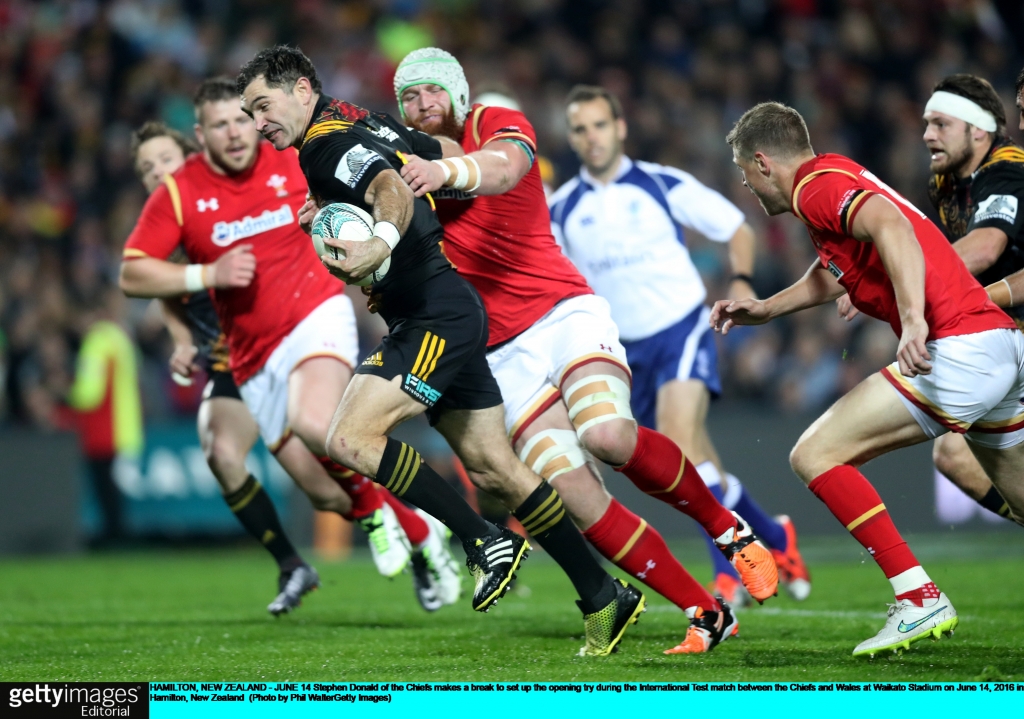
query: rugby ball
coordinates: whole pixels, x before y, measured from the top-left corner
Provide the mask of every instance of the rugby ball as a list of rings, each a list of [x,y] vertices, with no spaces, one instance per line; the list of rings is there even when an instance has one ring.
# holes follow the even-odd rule
[[[312,241],[318,257],[326,255],[337,260],[344,259],[343,251],[325,244],[323,239],[330,238],[352,241],[368,241],[373,235],[373,218],[359,207],[345,203],[331,203],[321,208],[314,217],[311,228]],[[382,281],[390,268],[391,259],[389,255],[377,270],[365,278],[353,283],[358,286],[365,286]]]

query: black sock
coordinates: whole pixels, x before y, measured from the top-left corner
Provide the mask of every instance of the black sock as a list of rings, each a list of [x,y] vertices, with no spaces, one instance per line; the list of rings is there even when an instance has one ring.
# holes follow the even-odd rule
[[[592,555],[582,536],[569,517],[556,490],[546,482],[542,483],[513,513],[523,526],[552,557],[568,576],[580,597],[580,607],[585,614],[590,614],[606,606],[615,596],[613,580]]]
[[[239,489],[224,496],[224,500],[246,530],[271,553],[282,571],[290,571],[301,565],[303,561],[287,537],[281,525],[275,508],[269,496],[258,481],[250,474],[243,485]]]
[[[410,446],[389,437],[377,473],[375,480],[394,494],[440,520],[463,542],[492,535],[493,526],[476,513],[451,485],[427,464],[416,450]]]
[[[1009,505],[993,485],[982,499],[978,500],[978,504],[992,512],[1004,518],[1009,518],[1010,514]]]

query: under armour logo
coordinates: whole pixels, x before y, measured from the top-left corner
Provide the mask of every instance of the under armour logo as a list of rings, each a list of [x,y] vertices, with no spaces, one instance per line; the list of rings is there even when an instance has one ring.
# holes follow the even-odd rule
[[[200,212],[204,212],[208,210],[213,211],[219,210],[219,203],[217,198],[212,198],[208,200],[202,199],[197,199],[197,210]]]
[[[645,569],[641,572],[636,575],[636,577],[643,580],[646,579],[648,572],[656,567],[656,563],[651,560],[647,560]]]

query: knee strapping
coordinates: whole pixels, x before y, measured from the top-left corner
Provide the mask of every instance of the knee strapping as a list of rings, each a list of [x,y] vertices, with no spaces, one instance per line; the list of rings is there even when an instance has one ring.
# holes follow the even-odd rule
[[[539,432],[528,440],[519,454],[520,459],[534,472],[547,481],[585,465],[587,460],[576,433],[570,430],[549,429]]]
[[[630,405],[630,390],[627,384],[617,377],[609,375],[591,375],[574,383],[563,392],[569,412],[569,417],[576,429],[577,436],[581,437],[585,431],[596,425],[617,419],[634,420]]]

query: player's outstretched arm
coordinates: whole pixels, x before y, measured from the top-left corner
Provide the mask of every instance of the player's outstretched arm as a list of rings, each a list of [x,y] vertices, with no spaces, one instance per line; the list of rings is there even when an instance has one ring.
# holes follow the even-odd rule
[[[914,232],[913,225],[893,203],[883,196],[875,194],[866,200],[854,220],[852,231],[855,238],[865,242],[873,242],[888,276],[893,286],[902,328],[902,334],[897,353],[901,373],[907,377],[930,373],[930,356],[926,344],[929,329],[924,316],[925,304],[925,268],[923,252]]]
[[[401,171],[402,177],[418,197],[445,187],[460,189],[474,195],[498,195],[512,190],[529,171],[532,165],[532,160],[524,149],[516,143],[508,141],[496,141],[482,149],[460,157],[448,154],[446,145],[442,144],[446,160],[428,161],[417,156],[408,156],[408,163],[403,166]]]
[[[733,278],[730,283],[728,296],[733,299],[756,298],[756,293],[748,278],[753,277],[755,262],[755,234],[753,228],[744,221],[729,240],[729,257]]]
[[[390,169],[378,173],[370,183],[364,197],[365,204],[371,206],[375,224],[373,238],[364,242],[355,242],[326,237],[323,243],[343,251],[344,259],[336,260],[329,257],[320,258],[325,266],[334,276],[347,282],[363,279],[379,268],[392,251],[408,228],[414,214],[414,195],[398,173]]]
[[[820,262],[815,262],[800,280],[784,290],[764,300],[751,299],[731,300],[720,300],[713,305],[709,322],[716,331],[726,334],[733,325],[756,325],[763,324],[775,318],[825,303],[837,298],[845,291],[828,270],[821,266]]]
[[[208,288],[225,289],[245,287],[250,284],[255,274],[256,260],[252,252],[252,245],[240,245],[226,253],[212,263],[204,265],[183,265],[151,257],[142,257],[121,261],[119,284],[126,295],[134,297],[172,297]]]

